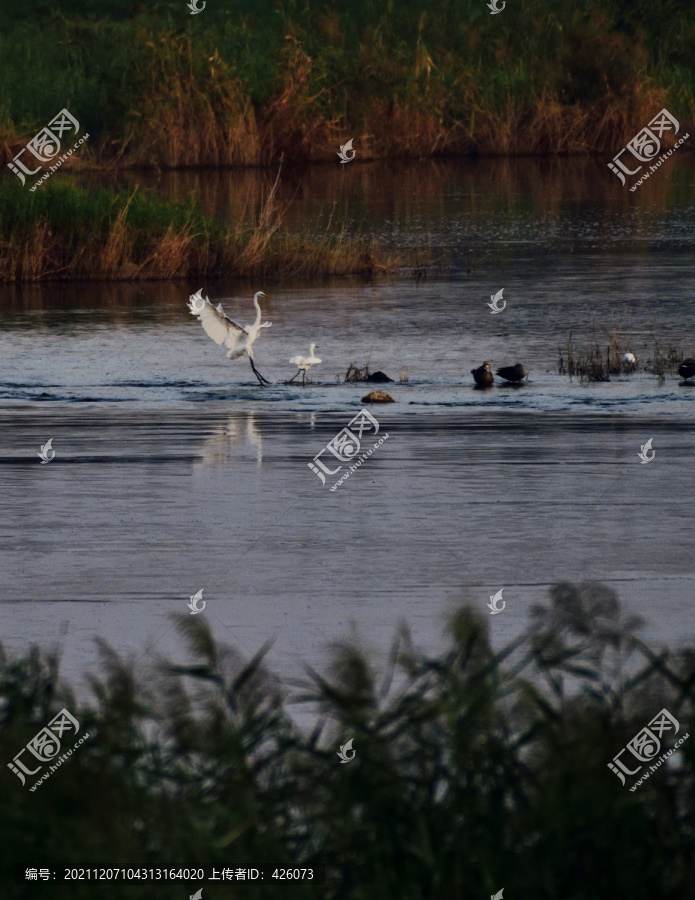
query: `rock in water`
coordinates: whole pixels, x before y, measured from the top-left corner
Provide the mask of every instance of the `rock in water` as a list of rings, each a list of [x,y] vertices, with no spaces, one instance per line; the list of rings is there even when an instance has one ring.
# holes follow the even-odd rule
[[[362,398],[362,403],[382,403],[395,402],[393,398],[388,393],[378,390],[370,393]]]

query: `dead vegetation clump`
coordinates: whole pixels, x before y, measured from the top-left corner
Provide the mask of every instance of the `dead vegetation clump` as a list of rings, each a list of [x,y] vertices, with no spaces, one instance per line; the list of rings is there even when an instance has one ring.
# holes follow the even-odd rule
[[[669,342],[663,350],[657,338],[655,340],[653,354],[651,358],[647,361],[645,368],[657,376],[661,380],[665,379],[666,374],[677,374],[679,368],[685,359],[685,352],[677,348]]]
[[[604,354],[598,342],[586,349],[576,349],[571,332],[565,348],[560,348],[558,352],[558,373],[572,376],[579,376],[580,381],[595,382],[608,382],[611,375],[628,375],[636,372],[639,366],[639,359],[634,351],[631,343],[623,343],[619,330],[611,330],[608,335],[609,341]],[[644,364],[644,371],[657,375],[661,381],[668,374],[676,374],[686,358],[686,352],[670,342],[663,348],[658,338],[653,337],[654,345],[652,355]]]
[[[393,382],[393,379],[388,376],[382,371],[371,372],[368,364],[363,367],[358,367],[355,363],[350,363],[344,379],[345,382],[362,382],[385,383]],[[400,381],[407,381],[407,369],[405,379],[399,377]]]

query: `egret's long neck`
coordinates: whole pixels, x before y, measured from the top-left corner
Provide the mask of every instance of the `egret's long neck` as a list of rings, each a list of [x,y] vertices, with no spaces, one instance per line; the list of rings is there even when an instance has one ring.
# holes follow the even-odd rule
[[[256,320],[254,324],[256,328],[260,324],[261,318],[261,314],[262,316],[260,305],[258,299],[258,294],[255,294],[253,299],[254,305],[257,311],[257,315]]]

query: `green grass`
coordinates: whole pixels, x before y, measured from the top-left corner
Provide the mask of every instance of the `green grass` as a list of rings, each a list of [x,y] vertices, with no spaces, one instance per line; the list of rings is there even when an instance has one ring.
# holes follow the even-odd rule
[[[293,886],[291,897],[409,900],[488,897],[502,888],[510,898],[674,900],[692,896],[695,888],[694,742],[689,740],[633,793],[607,767],[622,747],[664,707],[680,721],[679,737],[691,731],[695,680],[695,647],[673,651],[649,648],[635,637],[636,621],[622,618],[616,595],[601,585],[554,586],[549,604],[532,607],[530,630],[499,652],[491,647],[487,617],[463,608],[451,620],[447,643],[435,657],[416,650],[405,626],[397,633],[387,663],[378,670],[356,643],[337,643],[328,673],[312,673],[289,694],[263,664],[264,648],[250,661],[214,642],[202,619],[177,618],[188,647],[187,662],[162,662],[157,675],[139,673],[104,646],[90,704],[83,706],[59,680],[57,659],[34,649],[15,659],[0,655],[0,748],[6,762],[64,705],[92,736],[33,794],[7,770],[0,813],[0,877],[7,900],[38,896],[38,889],[13,884],[14,866],[193,866],[326,865],[327,887]],[[56,900],[145,900],[154,888],[55,884],[49,895]],[[210,896],[276,898],[285,890],[268,878],[253,894],[232,884]],[[316,712],[316,726],[301,731],[288,716],[292,703],[309,702]],[[346,766],[338,762],[337,749],[352,737],[357,757]],[[162,900],[189,895],[188,884],[155,888]],[[673,746],[674,738],[664,736],[662,752]]]
[[[47,221],[51,227],[69,234],[75,241],[85,241],[95,233],[107,236],[113,228],[120,212],[128,208],[128,223],[139,238],[148,235],[163,235],[171,225],[179,232],[190,226],[197,234],[223,236],[225,230],[222,224],[206,218],[196,209],[194,197],[187,206],[163,201],[152,193],[136,190],[129,192],[104,189],[93,191],[57,179],[43,184],[33,193],[18,184],[5,185],[0,192],[0,235],[2,239],[11,240],[19,235],[24,236],[32,232],[37,219]]]

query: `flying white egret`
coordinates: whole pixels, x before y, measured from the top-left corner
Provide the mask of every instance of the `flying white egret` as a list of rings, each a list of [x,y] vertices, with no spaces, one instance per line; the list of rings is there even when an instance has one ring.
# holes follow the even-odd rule
[[[313,342],[310,346],[310,351],[309,356],[305,357],[299,355],[289,359],[290,363],[297,365],[298,371],[289,383],[293,382],[301,371],[304,385],[305,381],[306,373],[313,365],[321,364],[322,360],[314,355],[314,351],[319,348]]]
[[[237,359],[246,354],[249,359],[252,370],[261,384],[271,384],[257,370],[254,363],[252,347],[262,329],[271,327],[272,323],[268,322],[261,323],[261,310],[258,298],[267,296],[262,292],[258,292],[254,295],[253,302],[258,314],[254,323],[245,327],[237,324],[227,317],[220,303],[215,307],[207,298],[202,299],[202,289],[189,297],[188,306],[192,314],[198,317],[206,333],[219,345],[223,344],[229,348],[226,358]]]

